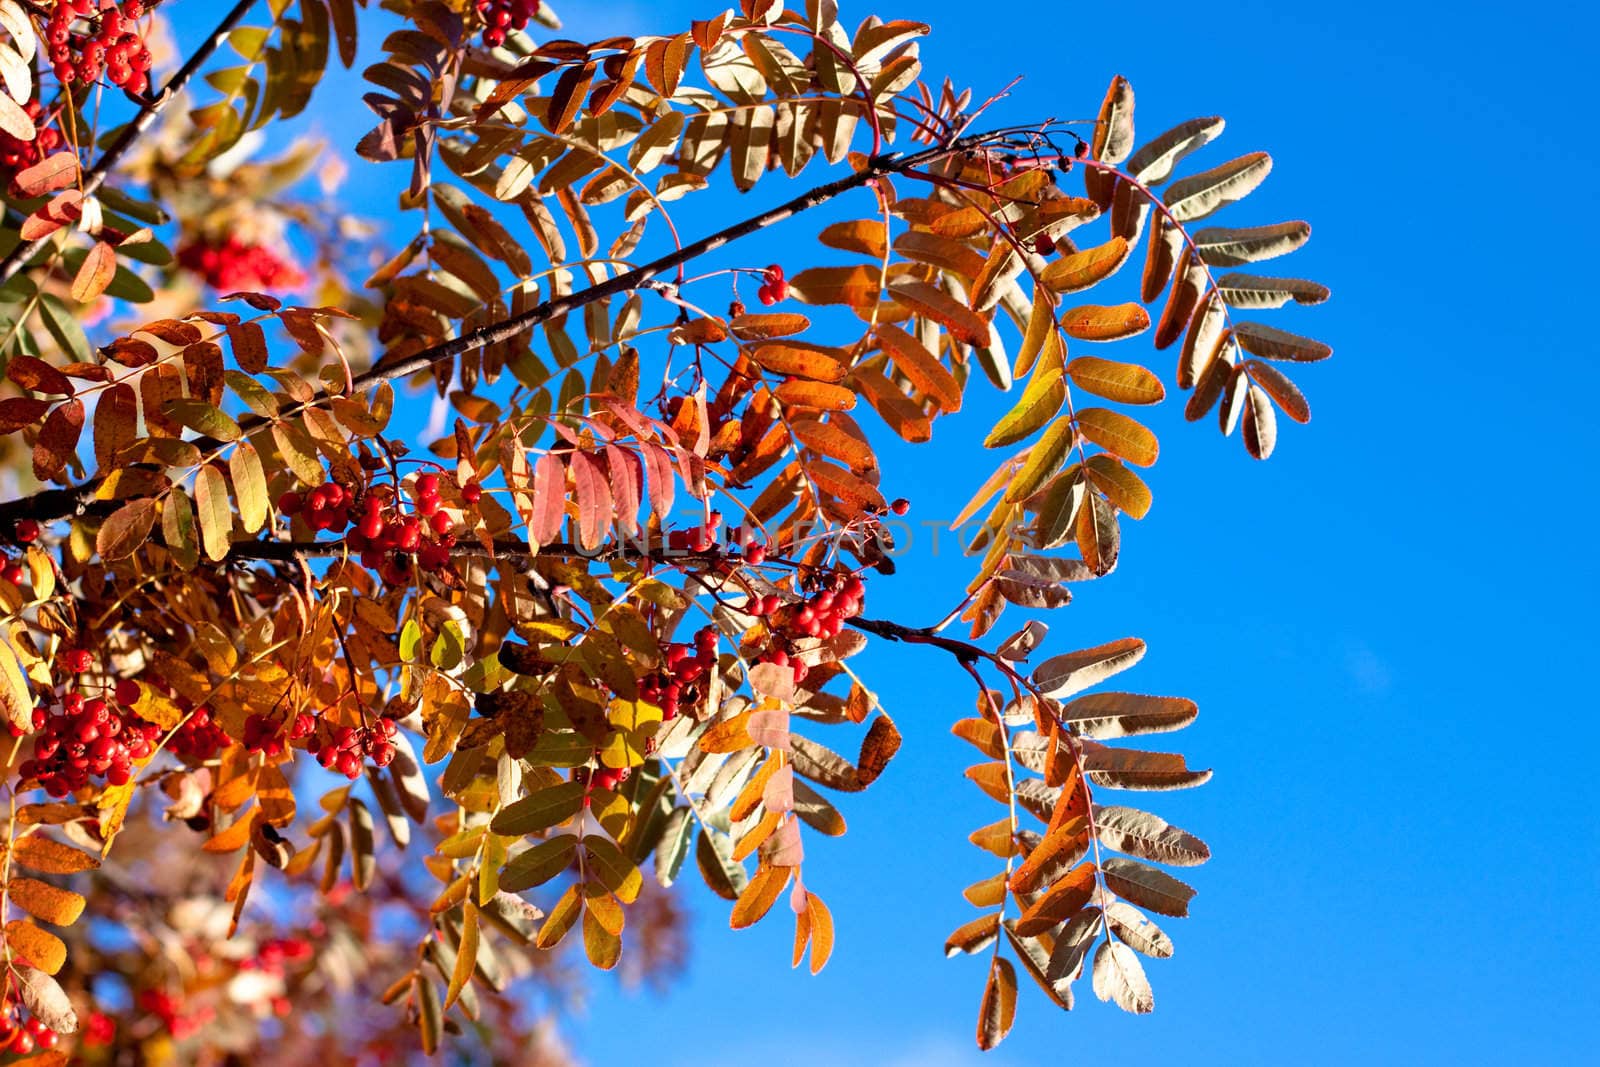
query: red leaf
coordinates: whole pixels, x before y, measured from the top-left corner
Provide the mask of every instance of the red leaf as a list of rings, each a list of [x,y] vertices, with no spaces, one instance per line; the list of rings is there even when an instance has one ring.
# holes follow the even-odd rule
[[[642,472],[637,457],[627,450],[615,445],[608,445],[605,450],[617,531],[624,536],[634,536],[639,530],[637,518],[641,495]]]
[[[560,460],[552,454],[545,453],[535,466],[533,507],[529,522],[529,540],[542,545],[554,542],[559,536],[564,514],[566,494],[566,472]]]
[[[36,392],[72,396],[75,392],[75,388],[63,373],[43,360],[32,356],[17,356],[12,359],[6,369],[6,376],[19,385]]]
[[[579,509],[578,522],[579,544],[585,550],[592,551],[599,548],[612,521],[612,501],[606,478],[594,456],[586,452],[577,451],[571,454],[570,465],[574,479],[576,500]]]
[[[14,397],[0,400],[0,434],[8,434],[33,424],[44,416],[51,406],[50,402],[30,397]]]
[[[671,457],[664,448],[653,442],[641,442],[640,449],[648,477],[648,492],[653,512],[665,523],[670,516],[675,490],[675,485]]]
[[[50,412],[42,427],[33,452],[34,475],[42,481],[50,479],[62,471],[74,454],[85,420],[85,409],[82,400],[74,398]]]

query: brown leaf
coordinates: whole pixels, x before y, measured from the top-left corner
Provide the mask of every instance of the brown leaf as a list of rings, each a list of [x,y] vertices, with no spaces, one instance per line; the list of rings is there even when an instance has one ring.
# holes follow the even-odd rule
[[[1272,327],[1252,322],[1242,322],[1235,325],[1232,336],[1245,351],[1265,359],[1311,362],[1328,358],[1332,353],[1331,347],[1323,343]]]
[[[133,386],[125,382],[118,382],[103,392],[96,406],[93,422],[93,443],[96,462],[103,472],[115,468],[118,453],[137,438],[139,400]]]
[[[1159,379],[1147,369],[1139,365],[1085,356],[1075,358],[1066,366],[1066,373],[1079,388],[1106,399],[1128,404],[1154,404],[1164,399],[1165,391]]]
[[[1243,437],[1246,448],[1250,455],[1259,460],[1266,460],[1274,450],[1276,437],[1276,418],[1270,399],[1264,390],[1253,384],[1248,387],[1247,410],[1244,417]]]
[[[1032,936],[1043,933],[1072,916],[1088,903],[1096,888],[1096,865],[1091,861],[1084,861],[1056,882],[1020,916],[1016,923],[1016,931],[1019,936]]]
[[[32,425],[44,416],[52,408],[51,402],[31,397],[11,397],[0,400],[0,435],[9,434]],[[13,363],[17,359],[22,357],[13,357]]]
[[[1136,638],[1125,638],[1096,647],[1054,656],[1040,664],[1032,675],[1033,684],[1047,696],[1059,700],[1081,691],[1137,663],[1146,651],[1144,642]]]
[[[857,395],[848,387],[790,377],[776,387],[774,394],[786,408],[807,407],[822,411],[848,411],[854,408]]]
[[[147,541],[157,515],[158,506],[155,498],[143,497],[127,501],[104,521],[96,535],[96,552],[105,560],[121,559],[130,555]]]
[[[78,1021],[69,998],[54,979],[41,971],[29,966],[20,965],[13,968],[22,1000],[29,1010],[46,1027],[62,1035],[68,1035],[78,1032]]]
[[[871,509],[881,511],[888,506],[879,490],[843,468],[827,461],[817,460],[807,465],[807,471],[821,490],[836,498],[848,507],[857,511]]]
[[[12,848],[12,856],[15,861],[29,868],[51,874],[73,874],[97,868],[100,860],[85,852],[36,834],[16,839]]]
[[[19,355],[11,358],[6,367],[6,377],[17,384],[35,392],[68,396],[74,395],[75,389],[68,377],[55,367],[35,356]]]
[[[1084,469],[1089,479],[1114,505],[1134,519],[1142,519],[1148,512],[1152,502],[1152,494],[1147,484],[1119,460],[1109,454],[1099,453],[1089,457]]]
[[[46,922],[59,926],[68,926],[76,922],[82,913],[86,902],[84,897],[77,893],[36,879],[23,876],[13,878],[7,888],[11,900],[28,913]]]
[[[998,935],[999,923],[999,913],[986,914],[963,924],[947,938],[944,949],[947,959],[961,953],[975,954],[993,942]]]
[[[1298,387],[1273,365],[1255,360],[1244,362],[1244,367],[1256,385],[1266,392],[1291,419],[1302,424],[1310,421],[1311,415],[1308,402]]]
[[[857,764],[857,777],[863,786],[869,785],[877,779],[900,747],[901,737],[893,722],[887,714],[880,714],[872,723],[863,741]]]
[[[986,1051],[998,1045],[1008,1033],[1014,1023],[1017,989],[1017,982],[1014,967],[1007,958],[996,956],[992,963],[981,1001],[977,1037],[979,1048]]]

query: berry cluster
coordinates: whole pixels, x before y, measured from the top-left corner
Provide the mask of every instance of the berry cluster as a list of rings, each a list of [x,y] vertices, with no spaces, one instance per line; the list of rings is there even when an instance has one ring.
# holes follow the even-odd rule
[[[665,669],[646,676],[639,684],[640,698],[663,709],[663,721],[669,721],[678,715],[681,707],[692,707],[699,703],[701,696],[697,685],[717,666],[718,631],[712,626],[706,626],[696,632],[692,643],[673,643],[668,646],[665,657]]]
[[[263,244],[247,242],[235,235],[231,235],[221,244],[205,240],[187,242],[178,249],[176,259],[181,266],[201,276],[208,286],[223,291],[291,291],[305,284],[305,276],[296,266]]]
[[[50,1050],[55,1048],[58,1042],[58,1033],[47,1026],[38,1018],[29,1016],[24,1022],[21,1016],[21,1005],[17,1003],[16,992],[8,981],[3,999],[0,1003],[0,1054],[27,1055],[37,1050]]]
[[[193,709],[169,741],[167,747],[180,757],[202,763],[214,758],[231,744],[231,739],[214,721],[205,707]],[[179,697],[176,702],[181,710],[187,709],[188,702]]]
[[[167,742],[166,748],[178,756],[195,763],[202,763],[214,758],[232,743],[231,739],[213,720],[207,708],[202,706],[197,708],[186,698],[176,693],[156,675],[147,673],[144,682],[171,700],[185,716]],[[142,696],[141,683],[132,679],[122,679],[115,684],[115,702],[125,708],[133,708]]]
[[[328,739],[321,739],[313,732],[307,731],[307,751],[313,754],[325,769],[335,770],[353,781],[363,772],[365,759],[369,757],[377,767],[387,767],[397,754],[393,741],[398,729],[396,720],[382,716],[372,724],[358,727],[342,726],[333,729]],[[302,720],[311,717],[303,712],[296,720],[294,731],[296,737],[302,736]]]
[[[195,1034],[214,1017],[215,1010],[207,1004],[185,1012],[182,1000],[163,990],[150,988],[140,991],[137,1000],[138,1008],[156,1017],[173,1039],[181,1041]]]
[[[342,485],[332,481],[327,481],[304,493],[289,491],[280,496],[277,502],[278,510],[289,517],[300,516],[313,532],[331,530],[341,535],[350,523],[350,511],[356,496]]]
[[[864,584],[859,576],[844,571],[832,576],[827,587],[812,594],[807,600],[783,607],[775,594],[753,599],[747,609],[752,614],[766,618],[774,641],[757,661],[791,667],[798,686],[809,672],[806,664],[792,658],[783,646],[799,638],[832,638],[840,633],[847,620],[860,614],[863,609]]]
[[[95,81],[104,73],[108,80],[132,94],[143,94],[149,86],[148,78],[152,57],[137,22],[151,5],[142,0],[124,0],[120,7],[115,0],[57,0],[46,28],[47,50],[57,78],[64,87],[76,82],[86,85]],[[81,20],[87,23],[87,29],[75,31],[73,27]]]
[[[57,129],[43,127],[44,108],[36,99],[24,105],[23,110],[35,125],[36,133],[33,140],[20,140],[8,132],[0,131],[0,173],[5,184],[9,185],[16,175],[60,149],[64,142],[61,134]]]
[[[35,542],[41,534],[40,524],[34,519],[21,519],[16,522],[13,531],[13,540],[21,546]],[[21,560],[0,556],[0,579],[21,586],[25,574],[25,570]]]
[[[389,584],[406,584],[411,580],[413,556],[423,571],[436,572],[447,569],[456,539],[456,522],[445,509],[439,494],[440,476],[429,472],[417,476],[409,487],[410,512],[402,511],[397,494],[387,487],[375,486],[358,495],[337,483],[327,482],[305,493],[287,492],[278,499],[278,509],[287,516],[300,516],[313,531],[329,530],[342,535],[353,522],[345,541],[368,568],[377,572]],[[472,507],[481,499],[482,487],[474,481],[460,489],[463,502]]]
[[[540,0],[476,0],[475,7],[486,27],[483,33],[483,42],[491,48],[504,44],[509,29],[523,30],[540,9]]]
[[[36,779],[50,796],[60,798],[88,784],[91,776],[102,776],[110,785],[122,785],[131,780],[133,762],[149,757],[161,735],[160,726],[140,719],[118,703],[99,697],[86,698],[75,690],[63,696],[61,712],[53,714],[42,708],[35,710],[32,721],[36,737],[33,755],[19,767],[23,779]]]
[[[758,290],[758,297],[763,305],[771,306],[786,298],[788,294],[788,286],[782,267],[774,263],[766,269],[763,275],[764,281]]]
[[[667,531],[667,544],[669,550],[700,553],[710,552],[717,543],[719,528],[722,522],[722,512],[713,510],[709,515],[705,525],[691,529]]]
[[[238,964],[241,971],[259,971],[279,975],[283,974],[288,965],[307,962],[314,952],[309,941],[298,937],[268,939],[261,944],[253,957],[246,958]]]

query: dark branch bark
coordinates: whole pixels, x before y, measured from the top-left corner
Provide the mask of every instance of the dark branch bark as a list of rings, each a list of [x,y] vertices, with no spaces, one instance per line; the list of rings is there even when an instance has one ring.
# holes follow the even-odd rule
[[[181,69],[141,109],[84,175],[81,191],[87,198],[100,188],[114,167],[199,71],[253,6],[256,0],[239,0],[225,16],[207,39],[200,44]],[[0,262],[0,285],[21,271],[26,262],[51,239],[47,236],[20,244]]]

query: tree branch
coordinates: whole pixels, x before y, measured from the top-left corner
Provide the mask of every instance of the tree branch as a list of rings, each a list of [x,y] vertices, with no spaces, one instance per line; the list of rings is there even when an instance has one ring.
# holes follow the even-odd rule
[[[528,329],[614,295],[639,289],[652,279],[683,264],[882,177],[909,173],[936,160],[986,144],[1004,141],[1016,135],[1016,129],[1004,129],[960,138],[916,153],[875,157],[858,172],[816,187],[784,203],[682,247],[651,262],[597,284],[545,302],[529,310],[388,364],[380,363],[353,380],[355,395],[384,382],[405,378],[474,349],[507,340]],[[41,522],[83,514],[94,498],[103,475],[74,488],[47,490],[0,505],[0,531],[8,531],[17,519],[31,518]],[[311,400],[290,406],[274,419],[253,415],[238,420],[243,436],[327,402],[337,395],[324,390]],[[203,447],[218,444],[202,439],[194,442]]]
[[[668,566],[692,562],[712,563],[729,559],[720,548],[699,552],[667,549],[646,551],[620,544],[591,551],[570,543],[551,543],[534,552],[524,540],[498,538],[494,543],[494,557],[531,560],[541,555],[576,557],[592,560],[641,559]],[[944,636],[929,627],[910,627],[895,622],[857,616],[847,620],[847,624],[864,632],[898,642],[929,645],[950,653],[966,667],[980,660],[998,662],[995,654],[975,644]],[[356,557],[343,541],[268,541],[236,542],[229,552],[228,559],[287,562],[299,559]],[[451,551],[451,556],[488,558],[489,553],[477,542],[463,539]],[[799,566],[798,561],[768,556],[767,563]]]
[[[86,198],[98,190],[115,166],[194,77],[253,6],[256,0],[239,0],[160,92],[145,102],[138,115],[125,126],[117,138],[84,175],[81,191]],[[21,243],[0,262],[0,285],[17,274],[31,257],[51,239],[47,236]]]

